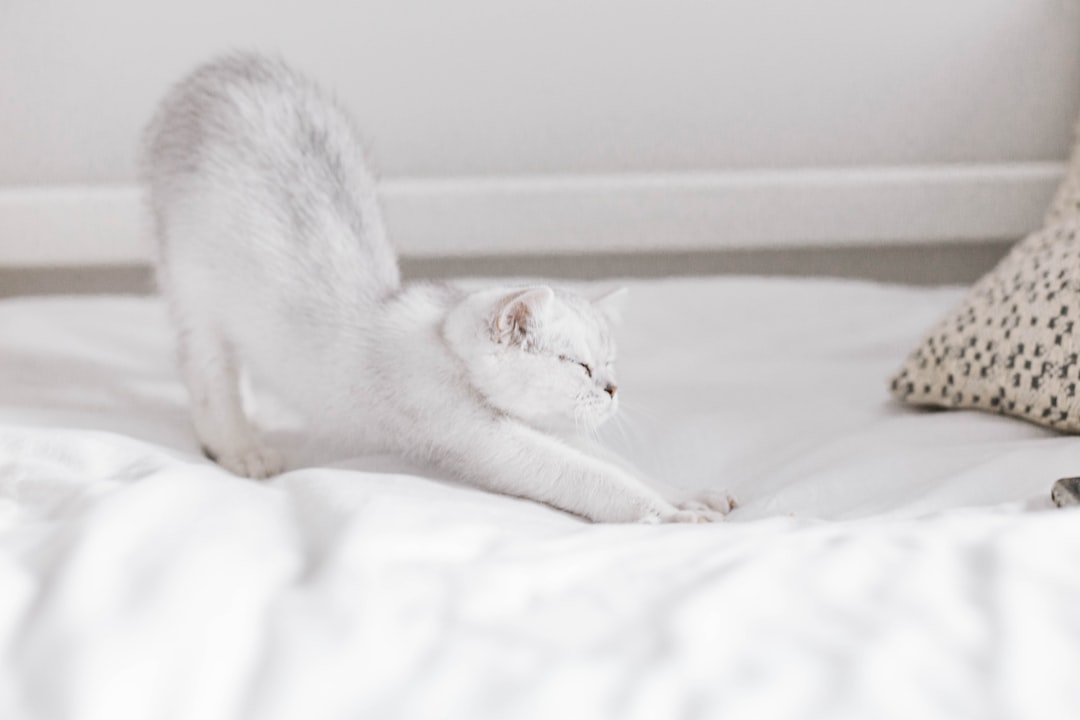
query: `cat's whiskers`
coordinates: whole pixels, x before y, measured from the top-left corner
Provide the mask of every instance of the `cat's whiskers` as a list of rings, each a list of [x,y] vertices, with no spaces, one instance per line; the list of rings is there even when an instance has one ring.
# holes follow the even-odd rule
[[[575,402],[573,409],[573,416],[575,429],[578,434],[586,434],[585,426],[581,403]]]
[[[618,422],[617,427],[623,435],[626,441],[626,449],[631,450],[644,438],[654,437],[657,433],[658,420],[655,413],[649,410],[645,406],[623,401],[618,415]]]
[[[593,442],[600,443],[600,433],[599,433],[601,422],[599,415],[595,412],[590,414],[588,421],[588,429],[590,438]]]
[[[618,432],[622,447],[627,450],[631,449],[634,446],[626,429],[626,421],[623,414],[620,412],[614,415],[611,419],[612,427]]]
[[[578,433],[597,443],[601,442],[599,433],[601,422],[600,404],[594,395],[587,393],[581,393],[574,397],[573,412],[575,427]]]
[[[655,419],[656,413],[645,404],[639,404],[635,401],[628,401],[624,398],[620,400],[620,405],[621,409],[628,411],[633,414],[638,415],[647,415],[651,419]]]

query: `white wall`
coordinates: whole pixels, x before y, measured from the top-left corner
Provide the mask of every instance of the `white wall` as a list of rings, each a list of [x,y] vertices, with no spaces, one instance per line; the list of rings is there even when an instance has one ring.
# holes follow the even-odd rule
[[[187,2],[10,0],[0,2],[0,262],[140,258],[132,183],[136,136],[166,86],[196,63],[231,47],[274,49],[334,88],[358,117],[386,183],[392,227],[405,251],[423,253],[682,247],[1007,237],[1032,225],[1058,174],[1080,104],[1080,0],[715,0],[599,0],[317,1],[191,0]],[[70,231],[87,223],[93,239],[72,250]],[[907,218],[933,212],[913,232]],[[862,190],[860,207],[850,205],[851,190]]]

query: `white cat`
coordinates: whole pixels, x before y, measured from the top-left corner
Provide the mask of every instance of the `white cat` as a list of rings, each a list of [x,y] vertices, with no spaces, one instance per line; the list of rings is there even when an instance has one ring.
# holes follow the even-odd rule
[[[647,486],[625,465],[586,448],[574,433],[598,426],[616,411],[615,348],[608,327],[618,296],[593,301],[549,287],[497,288],[475,292],[427,284],[400,286],[399,272],[357,137],[346,113],[310,82],[280,62],[253,55],[233,55],[201,67],[168,94],[147,131],[143,167],[158,245],[158,277],[178,330],[181,367],[189,390],[194,428],[208,455],[237,474],[261,479],[283,470],[279,455],[264,445],[244,414],[238,380],[240,365],[306,415],[314,432],[338,434],[354,451],[389,451],[442,470],[486,490],[532,499],[599,522],[707,522],[717,519],[733,505],[724,493],[675,506]]]

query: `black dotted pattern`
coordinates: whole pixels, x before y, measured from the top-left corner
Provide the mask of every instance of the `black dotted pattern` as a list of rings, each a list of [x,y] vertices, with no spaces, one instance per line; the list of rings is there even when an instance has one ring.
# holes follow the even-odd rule
[[[890,384],[893,395],[911,404],[956,408],[980,409],[1006,414],[1065,431],[1080,432],[1080,270],[1080,217],[1072,216],[1023,239],[996,268],[976,284],[958,308],[944,319],[909,357]]]

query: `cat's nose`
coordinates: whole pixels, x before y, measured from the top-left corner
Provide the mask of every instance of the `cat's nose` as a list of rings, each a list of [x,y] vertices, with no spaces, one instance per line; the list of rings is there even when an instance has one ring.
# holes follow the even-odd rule
[[[604,391],[608,393],[612,398],[615,396],[617,390],[617,386],[612,384],[608,384],[604,386]]]

